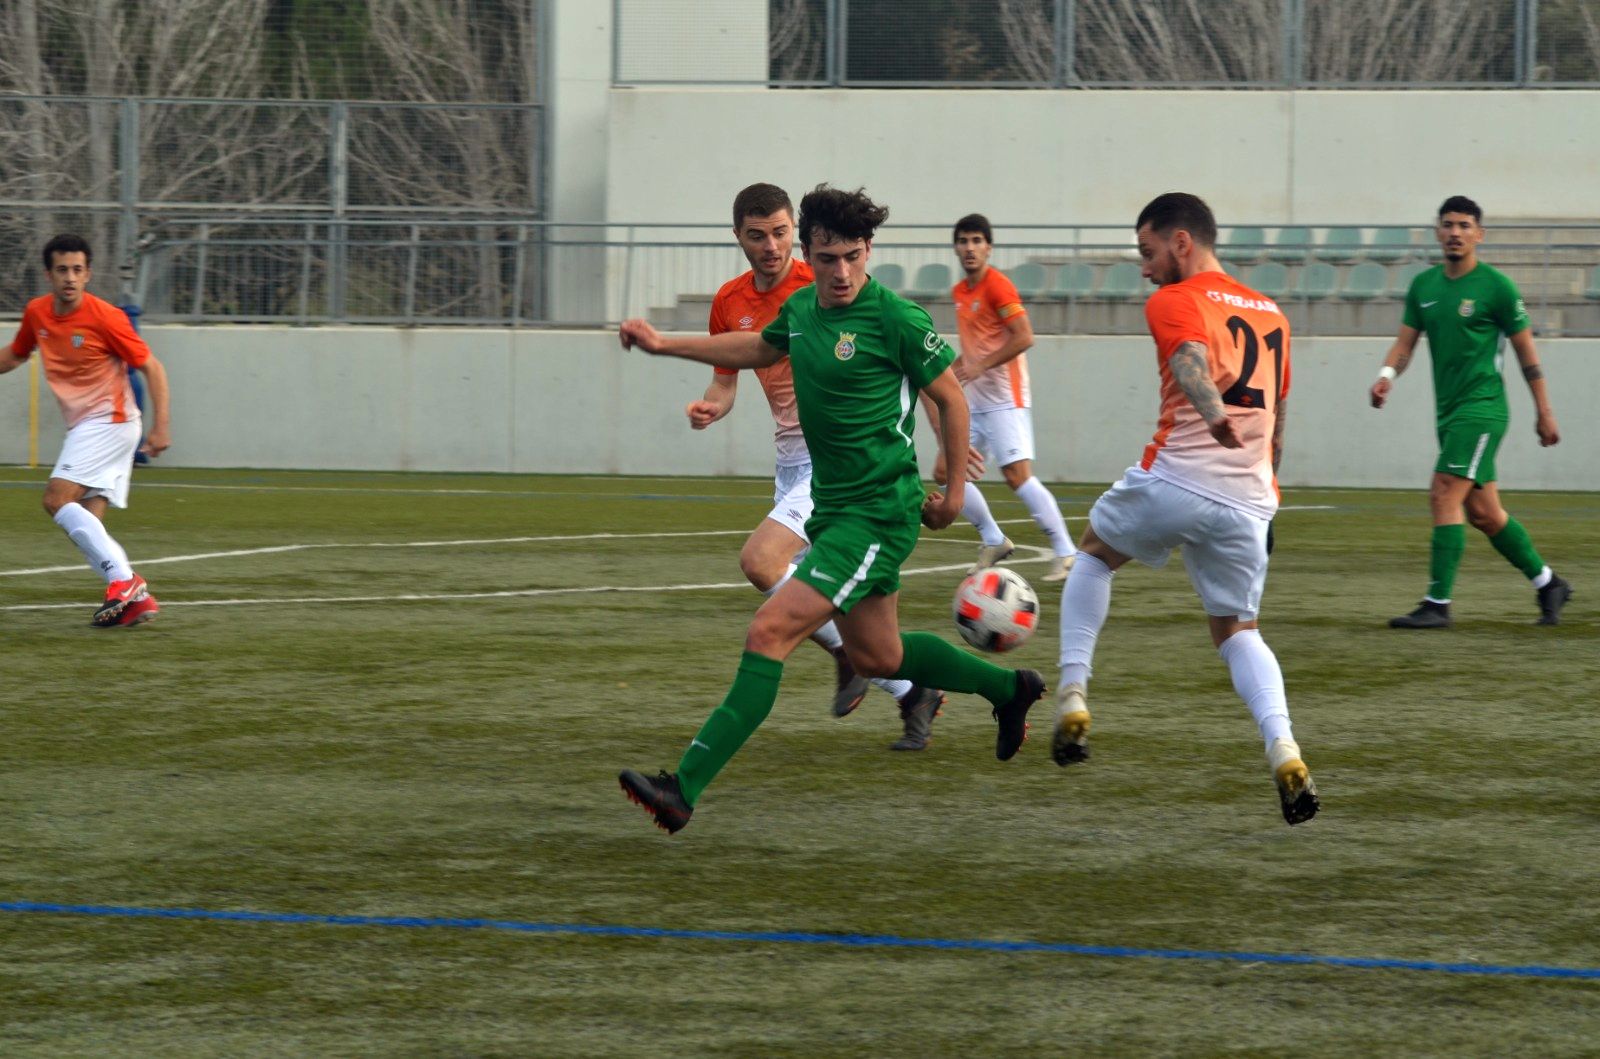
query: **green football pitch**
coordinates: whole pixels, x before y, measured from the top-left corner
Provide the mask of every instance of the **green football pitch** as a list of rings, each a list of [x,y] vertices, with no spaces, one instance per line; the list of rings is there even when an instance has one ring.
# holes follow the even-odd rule
[[[1297,735],[1322,793],[1323,814],[1293,830],[1283,823],[1256,732],[1215,652],[1181,566],[1119,573],[1095,668],[1093,760],[1062,770],[1048,759],[1048,705],[1016,760],[996,763],[987,704],[953,695],[925,753],[890,753],[899,718],[880,691],[844,721],[830,717],[831,662],[808,644],[790,660],[774,714],[706,793],[688,830],[665,837],[616,788],[618,769],[670,767],[729,682],[758,596],[741,582],[737,548],[770,506],[770,481],[144,470],[112,526],[164,605],[159,620],[135,629],[91,629],[99,582],[38,507],[43,471],[0,469],[0,603],[6,674],[0,733],[0,1055],[305,1056],[886,1055],[1592,1055],[1600,1042],[1600,813],[1595,808],[1600,740],[1600,495],[1508,493],[1508,502],[1577,593],[1560,627],[1534,627],[1533,591],[1474,533],[1448,633],[1386,629],[1424,589],[1428,524],[1423,492],[1290,491],[1280,518],[1262,628],[1283,663]],[[948,601],[976,538],[964,527],[925,536],[903,577],[902,622],[955,639]],[[1041,633],[1009,658],[1054,677],[1058,594],[1046,591]],[[1041,543],[1021,506],[989,492],[1020,545]],[[1100,487],[1056,488],[1075,532]],[[1026,547],[1015,568],[1036,579],[1043,553]]]

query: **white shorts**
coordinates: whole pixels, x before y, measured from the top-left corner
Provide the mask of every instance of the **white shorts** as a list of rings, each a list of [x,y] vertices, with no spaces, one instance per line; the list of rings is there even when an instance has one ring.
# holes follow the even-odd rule
[[[767,518],[784,526],[808,543],[805,525],[813,513],[814,506],[811,495],[812,463],[807,463],[793,465],[778,465],[775,472],[774,506]]]
[[[51,476],[73,482],[88,488],[85,498],[103,496],[116,508],[127,508],[134,455],[142,435],[142,422],[138,420],[117,423],[104,419],[91,419],[79,423],[68,431]]]
[[[970,444],[982,453],[987,464],[999,468],[1024,460],[1034,460],[1034,438],[1030,408],[1004,408],[990,411],[972,412],[970,416]]]
[[[1268,563],[1265,545],[1268,520],[1181,488],[1134,466],[1092,505],[1088,520],[1096,536],[1117,551],[1155,568],[1165,565],[1173,548],[1181,547],[1187,571],[1208,615],[1250,621],[1258,616]]]

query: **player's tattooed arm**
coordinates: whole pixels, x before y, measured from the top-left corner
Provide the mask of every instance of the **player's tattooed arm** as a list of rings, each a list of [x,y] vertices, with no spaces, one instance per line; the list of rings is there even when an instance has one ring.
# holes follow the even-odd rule
[[[1225,418],[1226,414],[1220,394],[1212,378],[1204,344],[1196,341],[1186,341],[1169,357],[1169,367],[1174,379],[1206,422],[1210,424]]]
[[[1277,404],[1273,432],[1271,442],[1271,454],[1273,473],[1276,478],[1281,463],[1286,420],[1286,399],[1280,398]]]

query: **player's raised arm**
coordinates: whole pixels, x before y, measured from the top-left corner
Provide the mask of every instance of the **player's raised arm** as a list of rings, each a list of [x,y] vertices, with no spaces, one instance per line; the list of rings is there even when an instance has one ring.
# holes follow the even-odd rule
[[[1240,448],[1243,444],[1226,412],[1220,393],[1212,377],[1205,344],[1193,340],[1182,343],[1169,359],[1169,366],[1173,379],[1183,391],[1207,425],[1212,437],[1225,448]]]
[[[631,319],[623,322],[619,330],[619,338],[624,349],[638,348],[653,355],[672,356],[729,368],[758,368],[777,363],[786,353],[767,344],[757,332],[728,332],[716,335],[663,335],[645,320]]]
[[[1393,381],[1406,370],[1411,360],[1420,331],[1416,328],[1402,324],[1395,341],[1388,350],[1375,382],[1368,393],[1372,407],[1382,409],[1391,390]]]
[[[953,371],[947,368],[921,391],[938,411],[938,430],[941,441],[940,455],[945,468],[967,466],[970,420],[964,392]],[[933,529],[942,529],[951,524],[960,513],[964,500],[965,481],[960,475],[949,475],[944,494],[932,493],[924,505],[922,517],[924,524]]]
[[[1541,446],[1550,446],[1560,443],[1559,429],[1550,403],[1543,371],[1533,342],[1531,328],[1524,329],[1508,337],[1517,357],[1536,407],[1536,430]]]

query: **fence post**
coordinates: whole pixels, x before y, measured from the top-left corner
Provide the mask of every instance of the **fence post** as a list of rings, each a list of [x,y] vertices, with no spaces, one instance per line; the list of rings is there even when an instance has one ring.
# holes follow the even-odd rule
[[[1300,0],[1282,0],[1281,10],[1283,54],[1283,80],[1286,88],[1294,89],[1301,87],[1303,76],[1301,61],[1304,49],[1304,10]]]
[[[140,183],[139,104],[135,99],[125,98],[119,101],[119,197],[120,207],[118,241],[118,259],[124,271],[124,296],[130,296],[134,262],[133,257],[138,240],[137,203]]]
[[[1537,80],[1538,53],[1537,49],[1538,35],[1538,0],[1524,0],[1526,11],[1524,17],[1523,64],[1525,85],[1534,84]]]
[[[347,290],[348,232],[344,221],[348,199],[348,104],[337,100],[330,107],[330,204],[334,220],[329,227],[329,245],[327,257],[328,275],[327,284],[329,317],[334,320],[343,320],[346,315]]]

